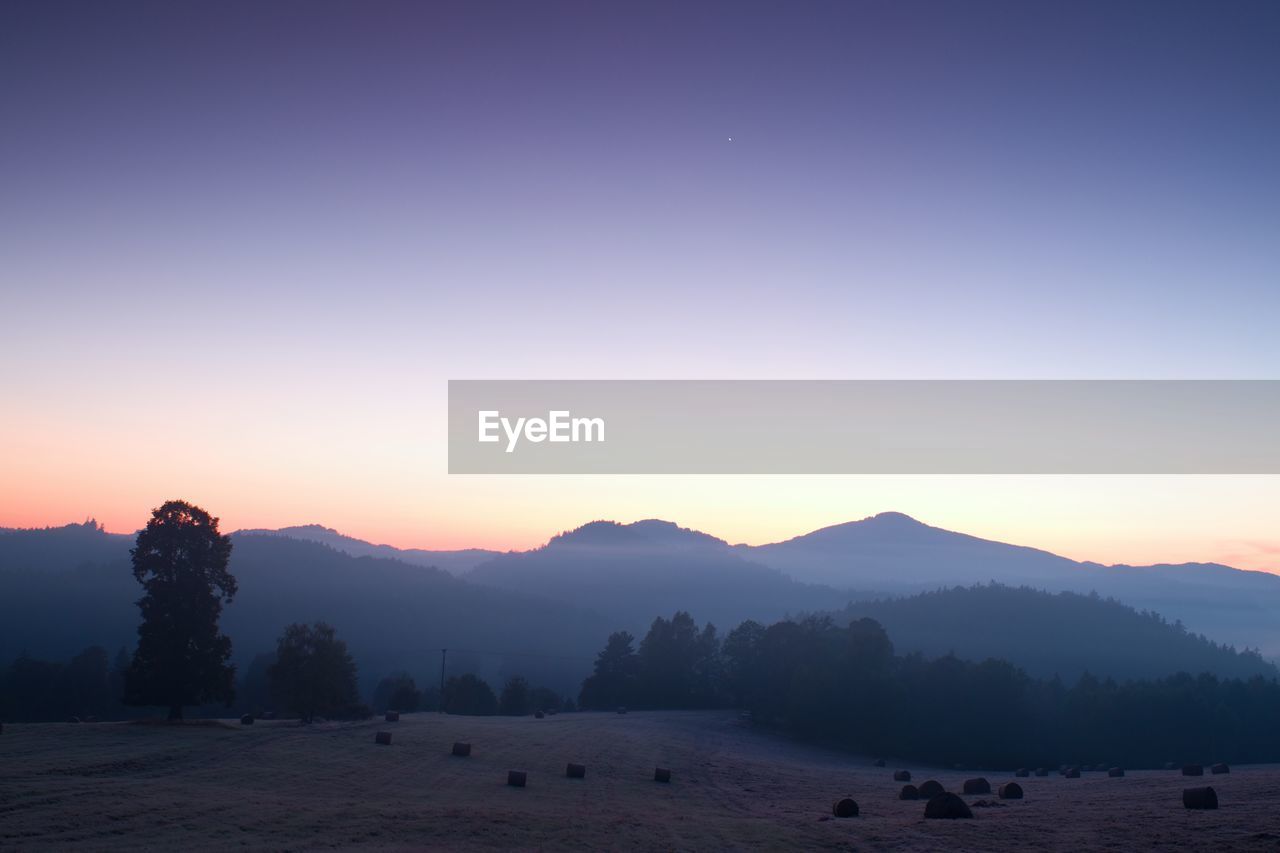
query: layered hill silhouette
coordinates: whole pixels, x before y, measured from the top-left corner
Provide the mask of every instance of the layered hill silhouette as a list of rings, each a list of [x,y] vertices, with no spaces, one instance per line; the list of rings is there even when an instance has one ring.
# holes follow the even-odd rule
[[[462,575],[480,563],[497,555],[502,552],[480,549],[442,550],[400,549],[384,544],[374,544],[317,524],[274,529],[249,529],[238,531],[239,534],[271,535],[320,543],[352,556],[390,558],[416,565],[441,569],[454,575]]]
[[[429,682],[438,671],[438,648],[451,647],[450,660],[496,678],[516,672],[567,691],[583,676],[608,633],[623,628],[642,635],[654,617],[684,610],[727,631],[745,619],[767,622],[799,614],[869,615],[883,623],[899,651],[1008,659],[1040,675],[1158,676],[1182,670],[1234,675],[1272,671],[1257,659],[1225,646],[1260,648],[1268,658],[1280,654],[1280,577],[1210,565],[1103,567],[929,527],[900,514],[886,514],[773,545],[747,548],[664,521],[591,522],[528,552],[408,552],[363,542],[319,526],[235,533],[231,566],[241,590],[223,617],[240,664],[272,648],[285,623],[325,619],[349,641],[367,681],[402,668]],[[64,660],[92,643],[114,649],[135,643],[140,589],[131,576],[128,553],[134,539],[89,523],[45,530],[0,531],[0,661],[22,653]],[[1025,590],[1002,594],[950,589],[991,582],[1083,596],[1056,596]],[[421,564],[438,554],[459,555],[451,573]],[[1132,610],[1157,612],[1167,623]]]

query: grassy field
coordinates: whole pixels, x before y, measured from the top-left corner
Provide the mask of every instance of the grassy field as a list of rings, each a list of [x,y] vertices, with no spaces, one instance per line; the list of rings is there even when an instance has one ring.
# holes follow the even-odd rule
[[[207,725],[72,724],[6,725],[0,739],[0,849],[365,849],[732,850],[738,849],[991,850],[1280,849],[1280,767],[1234,767],[1230,775],[1191,780],[1169,771],[1132,771],[1120,780],[1089,772],[1082,779],[1024,778],[1025,800],[977,810],[973,821],[924,821],[922,802],[899,802],[893,769],[910,769],[915,782],[934,777],[954,791],[969,774],[891,762],[881,770],[867,759],[817,749],[753,730],[727,713],[633,712],[629,714],[562,714],[544,719],[447,717],[434,714],[403,715],[399,723]],[[1208,784],[1218,789],[1220,810],[1190,813],[1180,805],[1183,787]],[[856,798],[863,814],[854,820],[829,819],[832,801],[842,795]],[[527,788],[506,787],[508,769],[528,771]],[[448,755],[455,739],[473,743],[470,759]],[[586,764],[586,779],[566,779],[568,761]],[[651,780],[657,765],[673,770],[669,786]],[[374,733],[381,729],[394,733],[391,746],[375,746]],[[994,787],[1007,776],[985,772]]]

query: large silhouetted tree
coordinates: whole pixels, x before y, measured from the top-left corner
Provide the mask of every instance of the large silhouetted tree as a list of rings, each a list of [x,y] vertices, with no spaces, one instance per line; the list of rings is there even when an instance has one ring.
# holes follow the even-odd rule
[[[143,620],[138,630],[140,640],[125,678],[125,703],[134,706],[168,706],[170,720],[182,719],[183,707],[222,700],[229,705],[234,696],[234,667],[229,664],[231,640],[219,632],[218,621],[224,604],[231,601],[238,587],[227,567],[232,546],[229,536],[219,534],[218,520],[202,509],[183,501],[170,501],[155,510],[131,552],[134,575],[146,592],[138,602]]]
[[[333,627],[318,621],[312,626],[301,624],[289,624],[279,641],[275,663],[268,670],[272,693],[283,701],[288,710],[298,714],[304,722],[311,722],[315,716],[351,716],[359,703],[356,666],[344,642],[337,639]]]

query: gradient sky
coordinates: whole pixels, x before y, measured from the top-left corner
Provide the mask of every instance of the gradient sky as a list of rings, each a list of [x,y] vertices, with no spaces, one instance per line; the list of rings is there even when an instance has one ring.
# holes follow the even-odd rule
[[[133,531],[162,500],[180,496],[203,504],[232,528],[318,522],[393,545],[527,547],[592,518],[666,517],[736,541],[763,542],[893,508],[935,524],[1105,562],[1208,560],[1280,570],[1278,478],[450,478],[445,474],[444,409],[447,378],[1280,378],[1280,4],[1270,2],[412,3],[69,3],[6,1],[0,19],[0,526],[41,526],[96,516],[112,530]]]

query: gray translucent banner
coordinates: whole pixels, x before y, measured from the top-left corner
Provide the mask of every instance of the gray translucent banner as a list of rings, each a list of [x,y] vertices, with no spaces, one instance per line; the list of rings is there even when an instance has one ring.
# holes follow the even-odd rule
[[[449,382],[449,470],[451,474],[1114,474],[1280,474],[1280,380],[1184,381],[719,381],[588,381],[454,380]]]

